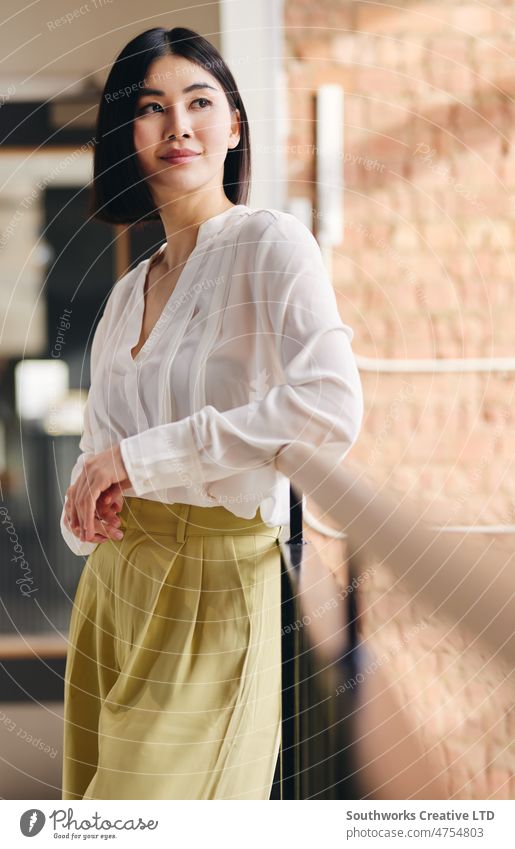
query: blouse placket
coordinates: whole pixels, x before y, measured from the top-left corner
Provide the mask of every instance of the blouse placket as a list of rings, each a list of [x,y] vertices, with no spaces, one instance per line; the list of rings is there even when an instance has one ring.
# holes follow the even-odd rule
[[[135,359],[131,357],[129,346],[128,351],[130,362],[124,376],[124,386],[128,402],[133,405],[137,431],[148,429],[150,425],[141,402],[140,381],[144,379],[144,367],[150,353],[162,338],[165,333],[171,329],[173,317],[173,333],[168,334],[166,350],[163,356],[166,358],[166,373],[157,421],[161,425],[175,420],[170,383],[170,370],[175,356],[182,341],[196,304],[196,297],[191,284],[197,276],[201,275],[206,255],[199,245],[193,250],[189,257],[173,291],[151,333]]]

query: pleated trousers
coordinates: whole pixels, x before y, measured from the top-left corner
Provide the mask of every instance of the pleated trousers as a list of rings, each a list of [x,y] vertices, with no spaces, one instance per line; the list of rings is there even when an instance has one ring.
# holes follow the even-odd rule
[[[101,542],[88,558],[79,579],[70,620],[64,691],[63,799],[269,799],[280,744],[281,724],[281,651],[280,526],[271,529],[262,520],[259,508],[254,519],[240,519],[223,506],[202,507],[125,497],[120,515],[123,540]]]

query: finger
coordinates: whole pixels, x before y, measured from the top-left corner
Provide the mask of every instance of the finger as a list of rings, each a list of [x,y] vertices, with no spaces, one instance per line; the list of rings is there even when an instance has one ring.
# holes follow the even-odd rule
[[[121,510],[121,505],[118,505],[115,501],[111,504],[107,505],[102,504],[101,499],[97,504],[96,512],[101,518],[108,519],[115,519],[119,520],[119,514]]]
[[[67,495],[69,505],[69,509],[70,521],[72,525],[80,524],[79,518],[77,510],[77,500],[78,490],[77,486],[80,479],[80,477],[74,484],[69,487]]]
[[[96,510],[96,514],[98,518],[111,522],[120,523],[120,519],[114,506],[108,505],[106,506],[102,504],[102,498],[97,503]]]
[[[69,487],[68,495],[70,506],[70,523],[74,532],[81,540],[86,541],[82,534],[84,530],[84,526],[82,518],[82,514],[83,486],[85,480],[86,466],[84,465],[79,476],[73,485]],[[86,489],[87,492],[87,484]]]
[[[111,514],[115,514],[117,511],[117,505],[115,501],[110,502],[107,505],[101,496],[96,503],[96,512],[103,515]]]
[[[113,498],[113,493],[116,494],[117,484],[110,484],[108,488],[100,493],[93,507],[93,519],[97,518],[109,525],[112,529],[116,529],[120,524],[120,520],[115,511],[116,503],[112,504]]]
[[[78,481],[77,505],[82,533],[86,539],[94,534],[94,516],[96,503],[103,490],[99,485],[96,474],[86,463],[84,473]]]
[[[89,541],[85,539],[84,504],[87,494],[89,488],[89,484],[87,478],[87,459],[84,463],[81,473],[75,483],[74,501],[74,505],[76,516],[76,520],[81,540]]]
[[[115,482],[106,489],[102,495],[102,499],[107,503],[111,502],[118,492],[119,488],[119,483]]]
[[[122,490],[118,482],[111,486],[107,492],[109,496],[110,500],[110,504],[115,508],[117,512],[121,510],[124,498]]]
[[[77,528],[80,529],[80,522],[78,514],[76,508],[72,508],[71,519],[71,524],[73,528]]]
[[[65,507],[65,520],[69,528],[72,529],[76,522],[74,518],[74,512],[72,506],[71,501],[68,500]]]
[[[66,528],[75,535],[78,536],[79,534],[79,528],[70,524],[70,523],[66,516],[64,522]]]
[[[121,526],[121,521],[119,517],[115,514],[100,514],[97,518],[106,525],[111,527],[115,527],[117,528]]]
[[[97,519],[94,524],[95,524],[95,533],[102,535],[110,539],[121,539],[123,536],[123,532],[119,528],[113,527],[105,523],[101,520]]]
[[[64,504],[64,509],[67,519],[71,524],[71,506],[70,489],[68,489],[65,495]]]
[[[113,509],[111,505],[107,505],[103,504],[102,499],[99,499],[96,504],[94,513],[95,517],[104,518],[108,516],[114,516],[115,514]]]
[[[103,533],[97,531],[93,534],[91,538],[83,538],[79,528],[75,529],[71,529],[73,534],[81,541],[90,542],[102,542],[107,540],[109,538]]]
[[[94,515],[96,501],[99,493],[95,496],[90,494],[85,503],[84,508],[84,533],[87,535],[94,535],[95,520]]]
[[[103,524],[101,520],[94,520],[94,528],[93,533],[80,535],[81,541],[90,542],[103,542],[109,539],[121,539],[124,535],[117,529],[110,529]]]

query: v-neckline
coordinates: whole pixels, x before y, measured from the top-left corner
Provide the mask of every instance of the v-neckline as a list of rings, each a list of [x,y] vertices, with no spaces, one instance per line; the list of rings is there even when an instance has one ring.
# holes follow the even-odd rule
[[[154,340],[157,336],[160,328],[166,319],[168,311],[189,266],[191,260],[198,247],[198,239],[197,243],[189,254],[179,275],[173,289],[147,338],[135,356],[132,355],[132,350],[139,341],[142,332],[145,308],[145,288],[150,268],[152,263],[166,247],[166,242],[160,247],[158,251],[146,260],[144,266],[137,292],[138,300],[138,305],[141,300],[141,307],[138,311],[137,323],[139,331],[137,341],[129,346],[129,355],[132,362],[136,365],[143,359],[152,346]]]
[[[145,307],[145,287],[151,264],[167,246],[165,241],[156,252],[144,261],[142,270],[136,291],[138,306],[137,320],[138,334],[137,341],[129,345],[129,359],[134,366],[138,366],[148,353],[157,339],[160,331],[185,279],[194,256],[209,236],[211,230],[215,232],[229,214],[237,209],[241,210],[246,205],[238,204],[232,206],[201,223],[198,230],[196,242],[188,257],[171,293],[164,306],[149,335],[142,346],[133,358],[132,350],[138,343],[142,333]]]

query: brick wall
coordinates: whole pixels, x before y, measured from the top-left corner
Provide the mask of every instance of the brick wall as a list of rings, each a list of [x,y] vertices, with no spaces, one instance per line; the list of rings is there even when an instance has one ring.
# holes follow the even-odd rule
[[[289,88],[290,143],[298,153],[289,160],[289,196],[310,196],[314,207],[313,230],[317,229],[314,92],[320,83],[339,83],[345,91],[345,229],[333,256],[333,276],[342,318],[354,328],[354,353],[375,358],[477,358],[514,356],[512,302],[514,291],[515,133],[513,93],[515,89],[515,2],[489,2],[364,3],[339,0],[288,0],[285,11],[286,59]],[[515,505],[512,463],[515,445],[515,414],[513,373],[393,374],[361,371],[366,411],[362,436],[348,458],[372,479],[429,507],[433,520],[455,524],[515,523]],[[450,798],[515,798],[514,758],[506,748],[513,736],[506,690],[493,685],[497,673],[480,674],[482,657],[467,650],[464,639],[433,619],[392,658],[389,668],[398,679],[401,693],[418,717],[428,749],[434,747],[446,769]],[[417,616],[406,598],[408,611],[402,623],[391,618],[391,575],[383,566],[362,596],[368,606],[367,629],[376,632],[379,650],[416,624]]]

